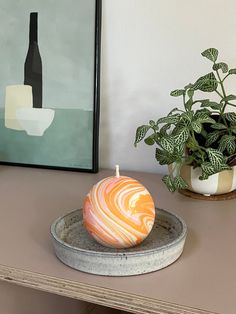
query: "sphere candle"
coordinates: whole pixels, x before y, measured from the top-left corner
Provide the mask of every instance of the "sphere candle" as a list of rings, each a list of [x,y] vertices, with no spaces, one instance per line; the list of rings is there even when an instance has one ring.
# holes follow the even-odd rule
[[[150,194],[144,186],[135,179],[125,176],[120,176],[118,166],[116,166],[116,175],[104,179],[95,184],[85,199],[83,209],[83,214],[84,224],[87,230],[92,236],[96,240],[100,243],[105,246],[117,248],[126,248],[134,246],[142,242],[148,235],[153,227],[155,216],[155,208],[154,203]]]

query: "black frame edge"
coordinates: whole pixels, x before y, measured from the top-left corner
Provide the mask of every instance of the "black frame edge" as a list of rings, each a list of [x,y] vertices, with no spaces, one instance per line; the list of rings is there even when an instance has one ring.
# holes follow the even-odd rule
[[[100,111],[100,76],[101,54],[101,38],[102,16],[102,0],[96,0],[95,25],[95,49],[94,72],[94,103],[93,136],[93,155],[92,168],[92,172],[97,173],[99,170],[99,133]]]

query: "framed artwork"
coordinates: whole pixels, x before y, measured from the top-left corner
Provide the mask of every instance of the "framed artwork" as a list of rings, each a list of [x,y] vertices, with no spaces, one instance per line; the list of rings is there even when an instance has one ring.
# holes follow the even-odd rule
[[[101,0],[19,0],[0,0],[0,135],[0,164],[6,164],[94,172],[98,172],[98,147],[99,105],[100,46],[101,22]]]

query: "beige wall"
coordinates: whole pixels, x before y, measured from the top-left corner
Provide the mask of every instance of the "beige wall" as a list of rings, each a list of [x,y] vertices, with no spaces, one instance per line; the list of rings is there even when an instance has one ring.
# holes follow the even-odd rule
[[[236,9],[236,1],[232,0],[127,0],[103,0],[102,83],[100,149],[100,163],[102,167],[112,167],[118,162],[123,169],[144,170],[154,172],[165,171],[164,167],[160,168],[154,160],[154,148],[142,145],[136,149],[133,147],[134,135],[137,126],[146,123],[151,119],[156,119],[178,104],[175,99],[169,97],[169,92],[174,89],[185,86],[185,84],[195,80],[200,75],[210,72],[209,63],[200,56],[201,52],[207,48],[212,47],[218,48],[225,61],[229,63],[232,67],[236,67],[235,39],[236,29],[235,13]],[[236,86],[236,76],[230,83],[231,87]]]

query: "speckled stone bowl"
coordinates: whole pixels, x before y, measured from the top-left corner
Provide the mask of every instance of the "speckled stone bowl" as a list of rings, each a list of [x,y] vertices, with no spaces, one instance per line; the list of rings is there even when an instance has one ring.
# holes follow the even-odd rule
[[[169,265],[178,259],[182,252],[184,245],[187,232],[187,228],[185,223],[181,218],[170,212],[160,209],[156,209],[156,219],[152,230],[149,236],[139,245],[135,247],[127,249],[113,249],[105,247],[96,242],[88,233],[83,225],[82,210],[76,210],[59,218],[52,224],[51,229],[52,240],[56,255],[62,262],[71,267],[84,272],[101,275],[114,276],[127,276],[147,273],[161,269]]]

